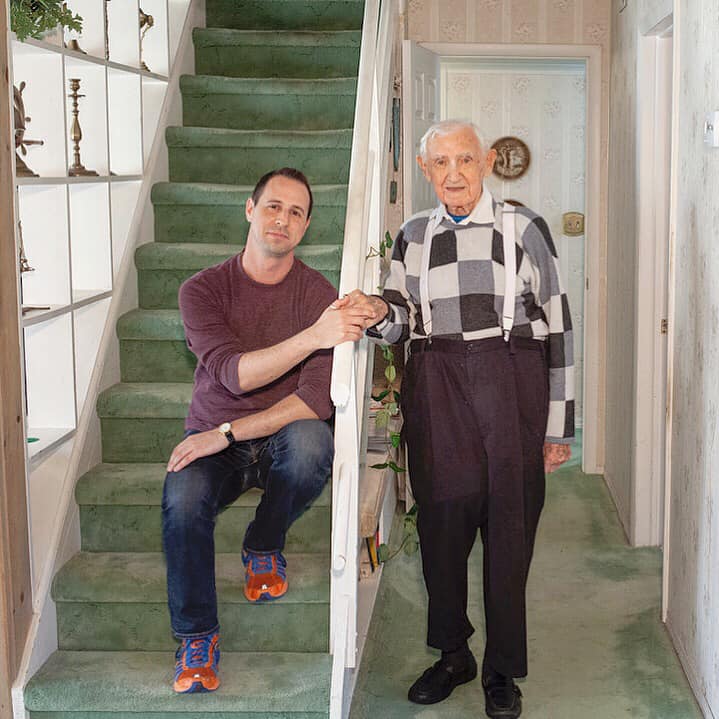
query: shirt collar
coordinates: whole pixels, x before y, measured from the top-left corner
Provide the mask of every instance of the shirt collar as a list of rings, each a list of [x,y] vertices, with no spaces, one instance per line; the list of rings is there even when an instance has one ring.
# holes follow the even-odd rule
[[[437,215],[440,222],[445,218],[453,224],[458,224],[464,226],[471,223],[478,224],[493,224],[495,220],[494,213],[494,203],[492,194],[483,182],[483,190],[479,201],[475,206],[470,214],[463,220],[458,223],[455,223],[449,214],[445,205],[441,203],[436,209]]]

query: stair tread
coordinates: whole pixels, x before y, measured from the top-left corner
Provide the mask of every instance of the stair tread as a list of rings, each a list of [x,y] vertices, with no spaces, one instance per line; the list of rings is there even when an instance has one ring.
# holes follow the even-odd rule
[[[276,130],[242,130],[219,128],[187,127],[171,126],[166,129],[166,140],[168,147],[225,147],[270,148],[275,149],[284,148],[337,149],[351,150],[352,129],[326,130],[300,130],[294,131]]]
[[[97,405],[98,415],[102,418],[124,418],[185,419],[191,398],[193,386],[192,382],[182,383],[161,383],[118,383],[103,391],[98,398]]]
[[[220,691],[199,696],[186,696],[174,694],[171,685],[174,668],[173,652],[131,652],[57,651],[30,681],[24,692],[26,706],[30,711],[147,712],[209,713],[230,711],[261,712],[314,712],[327,714],[332,658],[327,654],[315,653],[265,652],[222,652],[220,667],[222,686]]]
[[[185,341],[185,336],[180,311],[176,309],[158,309],[150,310],[136,309],[128,312],[119,318],[117,324],[117,336],[121,340]]]
[[[272,46],[278,47],[289,46],[298,46],[313,47],[317,46],[351,48],[359,49],[361,40],[361,30],[283,30],[279,32],[273,29],[264,30],[252,29],[203,28],[197,27],[193,31],[193,41],[196,48],[203,47],[231,46],[240,45],[253,45],[265,47]]]
[[[153,185],[152,192],[152,201],[154,205],[173,205],[177,204],[190,205],[237,205],[243,208],[247,199],[252,193],[254,187],[250,185],[230,185],[206,183],[160,182]],[[347,197],[347,185],[314,185],[312,189],[315,208],[324,207],[345,206]]]
[[[135,264],[139,270],[200,270],[228,259],[240,251],[243,244],[188,243],[151,242],[138,247],[135,253]],[[319,270],[340,269],[342,246],[338,245],[299,245],[294,252],[295,256],[315,269]]]
[[[162,489],[166,473],[166,463],[101,463],[92,468],[78,480],[75,490],[75,498],[79,505],[102,505],[161,506]],[[257,489],[251,489],[239,497],[232,505],[238,507],[255,507],[262,493]],[[331,500],[331,493],[328,485],[313,504],[314,507],[329,507]]]
[[[79,552],[64,565],[55,577],[52,592],[53,599],[57,602],[129,603],[154,603],[165,604],[167,600],[166,567],[163,554],[158,552],[135,553],[93,552]],[[283,604],[316,603],[327,603],[329,598],[329,552],[308,554],[287,554],[289,591],[281,600]],[[244,570],[240,553],[216,553],[215,568],[219,602],[248,604],[243,592]]]
[[[319,79],[293,78],[240,78],[210,75],[183,75],[180,79],[180,87],[183,94],[241,94],[264,95],[307,95],[311,96],[326,95],[346,95],[355,96],[357,88],[357,79],[353,77],[347,78],[323,78]]]

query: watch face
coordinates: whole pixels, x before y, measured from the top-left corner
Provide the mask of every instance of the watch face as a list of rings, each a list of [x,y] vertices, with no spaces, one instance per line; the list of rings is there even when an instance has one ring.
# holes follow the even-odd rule
[[[228,422],[224,422],[226,423],[221,424],[219,428],[221,432],[226,433],[230,431],[231,429],[231,424]]]

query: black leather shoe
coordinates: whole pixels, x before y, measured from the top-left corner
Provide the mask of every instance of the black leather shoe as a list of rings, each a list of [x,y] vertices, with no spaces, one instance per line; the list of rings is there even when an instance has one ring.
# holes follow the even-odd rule
[[[485,708],[487,716],[493,719],[517,719],[522,713],[521,691],[516,685],[513,678],[493,673],[483,675],[482,682],[485,695]]]
[[[477,675],[477,664],[472,654],[468,653],[466,661],[463,665],[457,666],[441,659],[423,673],[409,689],[408,696],[410,701],[420,704],[432,704],[442,701],[450,696],[455,687],[473,680]]]

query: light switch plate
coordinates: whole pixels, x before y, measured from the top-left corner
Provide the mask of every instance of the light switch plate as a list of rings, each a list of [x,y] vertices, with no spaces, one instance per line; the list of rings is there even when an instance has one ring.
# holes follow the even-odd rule
[[[707,114],[706,117],[704,129],[704,143],[711,147],[719,147],[719,111],[714,111]]]

